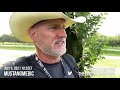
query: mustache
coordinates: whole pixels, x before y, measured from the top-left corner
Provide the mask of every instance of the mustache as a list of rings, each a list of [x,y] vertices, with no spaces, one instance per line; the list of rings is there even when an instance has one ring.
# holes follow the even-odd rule
[[[57,43],[61,42],[62,44],[65,43],[66,43],[66,39],[64,38],[59,38],[54,42]]]

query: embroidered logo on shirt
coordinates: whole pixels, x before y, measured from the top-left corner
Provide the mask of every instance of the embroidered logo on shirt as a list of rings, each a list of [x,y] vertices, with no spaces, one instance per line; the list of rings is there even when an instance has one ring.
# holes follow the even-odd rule
[[[72,73],[72,71],[68,71],[68,75],[71,75]]]

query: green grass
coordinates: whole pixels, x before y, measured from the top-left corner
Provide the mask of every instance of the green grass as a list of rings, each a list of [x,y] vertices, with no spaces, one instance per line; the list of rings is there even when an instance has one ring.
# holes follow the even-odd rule
[[[111,56],[120,56],[120,52],[119,48],[117,49],[111,49],[109,48],[108,50],[104,52],[104,55]]]
[[[34,46],[35,45],[0,45],[0,49],[15,50],[22,50],[33,51],[35,49]]]
[[[107,48],[112,49],[120,50],[120,46],[118,47],[112,47],[110,46]]]
[[[120,60],[116,60],[108,59],[105,59],[97,61],[97,63],[93,66],[96,67],[107,67],[116,68],[120,68]]]
[[[110,45],[104,53],[104,55],[111,56],[120,56],[120,47],[112,47]]]

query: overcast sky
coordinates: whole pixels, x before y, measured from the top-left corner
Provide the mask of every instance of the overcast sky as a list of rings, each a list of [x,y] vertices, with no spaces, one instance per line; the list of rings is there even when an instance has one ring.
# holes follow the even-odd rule
[[[105,19],[100,29],[100,30],[97,31],[105,35],[109,36],[113,35],[120,34],[120,12],[107,12],[108,14],[106,18],[108,19]],[[9,22],[10,14],[11,16],[12,12],[0,12],[0,35],[5,34],[10,34],[11,32],[9,26]]]
[[[109,36],[118,35],[119,34],[120,36],[120,12],[108,12],[108,15],[107,15],[105,20],[103,22],[102,26],[101,26],[99,31],[97,31],[105,35]]]
[[[9,22],[10,14],[11,16],[12,12],[0,12],[0,35],[5,34],[7,34],[11,33],[9,26]]]

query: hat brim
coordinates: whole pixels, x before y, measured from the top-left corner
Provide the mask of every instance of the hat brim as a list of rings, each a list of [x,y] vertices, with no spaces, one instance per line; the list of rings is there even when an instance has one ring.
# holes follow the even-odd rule
[[[29,37],[28,32],[29,28],[31,27],[36,23],[43,20],[52,19],[63,18],[65,21],[65,26],[66,28],[70,26],[75,23],[76,23],[76,21],[70,18],[61,12],[15,12],[11,15],[9,23],[10,25],[11,31],[15,37],[21,41],[26,42],[33,42],[31,38]]]

